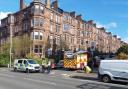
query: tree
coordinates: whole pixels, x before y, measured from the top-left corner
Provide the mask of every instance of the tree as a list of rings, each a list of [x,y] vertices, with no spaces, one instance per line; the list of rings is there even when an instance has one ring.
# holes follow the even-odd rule
[[[4,66],[8,66],[6,65],[9,64],[9,57],[10,59],[9,52],[10,44],[11,43],[7,42],[1,46],[0,59],[0,67]]]
[[[67,43],[68,42],[64,41],[61,37],[60,42],[58,46],[58,48],[66,50],[70,49],[69,48]]]
[[[19,36],[18,38],[18,36],[14,38],[13,39],[13,47],[12,52],[13,52],[15,57],[17,58],[21,58],[26,57],[27,54],[30,53],[30,47],[32,43],[32,40],[31,42],[30,38],[28,34],[24,34],[23,36]]]
[[[120,59],[128,59],[128,45],[124,45],[120,47],[117,51],[117,58]]]
[[[123,53],[127,55],[128,55],[128,45],[124,45],[120,47],[117,51],[117,55],[121,53]]]

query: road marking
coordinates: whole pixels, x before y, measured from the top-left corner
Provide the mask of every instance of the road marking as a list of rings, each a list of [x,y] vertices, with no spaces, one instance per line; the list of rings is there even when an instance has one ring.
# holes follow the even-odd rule
[[[70,77],[70,75],[68,74],[60,74],[65,77]]]
[[[46,81],[37,80],[28,78],[24,78],[24,79],[35,82],[42,83],[50,85],[52,85],[56,86],[57,84],[52,82]]]
[[[0,76],[9,77],[15,77],[15,76],[7,74],[0,74]]]

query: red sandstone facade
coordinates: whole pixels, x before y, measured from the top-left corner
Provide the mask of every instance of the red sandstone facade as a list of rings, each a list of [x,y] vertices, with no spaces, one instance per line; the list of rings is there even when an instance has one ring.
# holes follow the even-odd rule
[[[24,0],[20,0],[20,11],[17,12],[12,14],[8,15],[8,17],[1,20],[0,33],[0,43],[1,47],[3,45],[10,40],[11,30],[12,32],[12,36],[13,38],[20,37],[24,35],[28,37],[32,40],[32,45],[30,45],[30,47],[29,52],[34,53],[38,55],[42,55],[44,54],[44,50],[48,43],[51,45],[48,47],[53,49],[53,45],[56,44],[56,48],[59,49],[63,49],[80,50],[78,49],[86,50],[92,46],[93,44],[100,52],[107,53],[115,53],[120,46],[124,43],[114,35],[114,36],[110,33],[106,32],[105,28],[97,28],[95,23],[92,20],[88,21],[83,20],[81,15],[76,15],[75,11],[71,12],[67,12],[63,10],[58,7],[58,0],[53,1],[52,4],[50,0],[33,0],[28,7],[25,5]]]

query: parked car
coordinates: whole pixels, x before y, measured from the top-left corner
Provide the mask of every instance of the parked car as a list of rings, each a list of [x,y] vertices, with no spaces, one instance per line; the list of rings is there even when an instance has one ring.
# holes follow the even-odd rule
[[[57,64],[57,68],[63,68],[64,66],[64,60],[60,60]]]
[[[14,62],[14,71],[18,71],[31,72],[39,72],[40,70],[40,65],[36,63],[36,61],[32,59],[15,59]]]
[[[108,82],[115,81],[119,81],[128,82],[128,60],[102,60],[100,63],[98,75],[98,78],[102,81],[107,83]]]

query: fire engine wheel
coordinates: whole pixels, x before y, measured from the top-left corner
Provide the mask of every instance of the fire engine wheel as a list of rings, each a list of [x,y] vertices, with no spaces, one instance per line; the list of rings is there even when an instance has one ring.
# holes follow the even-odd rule
[[[102,78],[102,81],[106,83],[109,83],[111,80],[110,76],[106,75],[105,74]]]

